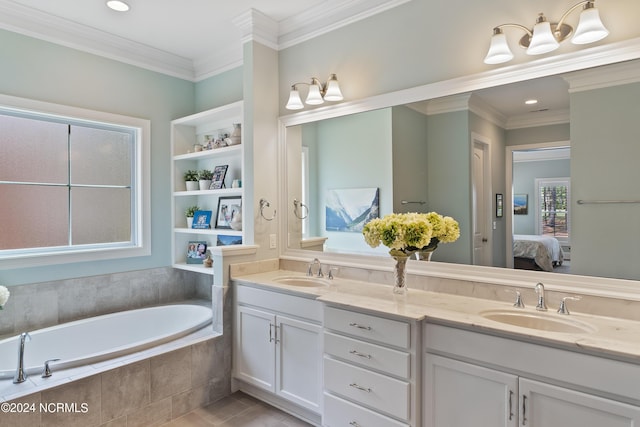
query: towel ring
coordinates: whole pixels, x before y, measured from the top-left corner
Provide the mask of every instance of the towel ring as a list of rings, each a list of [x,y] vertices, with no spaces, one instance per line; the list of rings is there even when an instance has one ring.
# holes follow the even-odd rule
[[[266,207],[270,207],[270,204],[266,199],[262,198],[259,203],[260,203],[260,214],[262,218],[268,221],[271,221],[275,218],[276,214],[276,210],[274,208],[273,214],[271,218],[267,218],[264,214],[264,208]]]
[[[294,208],[294,213],[297,218],[301,219],[305,219],[308,217],[309,211],[308,207],[303,203],[302,202],[295,199],[293,200]],[[298,208],[302,208],[306,209],[306,213],[304,210],[300,213],[298,213]]]

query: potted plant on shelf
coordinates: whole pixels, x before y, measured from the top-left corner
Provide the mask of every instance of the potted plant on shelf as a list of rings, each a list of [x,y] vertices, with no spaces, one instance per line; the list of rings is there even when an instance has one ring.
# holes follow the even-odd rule
[[[195,205],[188,207],[185,211],[185,215],[187,219],[187,227],[190,228],[192,227],[194,215],[196,211],[200,210],[199,206]]]
[[[194,170],[189,170],[184,173],[184,178],[187,192],[188,191],[194,191],[198,190],[199,186],[198,182],[199,180],[199,176],[198,171]]]
[[[200,190],[208,190],[210,187],[213,175],[213,171],[209,170],[204,169],[204,170],[199,171],[198,175],[199,181],[199,186]]]

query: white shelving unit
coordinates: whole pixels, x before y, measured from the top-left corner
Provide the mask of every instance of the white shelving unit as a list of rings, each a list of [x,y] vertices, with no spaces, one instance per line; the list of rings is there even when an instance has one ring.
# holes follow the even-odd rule
[[[171,121],[171,146],[172,158],[171,171],[172,193],[172,264],[176,268],[213,275],[213,268],[206,268],[200,264],[188,264],[186,255],[189,241],[205,241],[210,249],[216,247],[219,235],[240,237],[244,243],[244,231],[215,228],[218,205],[221,197],[233,196],[244,198],[244,188],[230,188],[234,179],[240,179],[243,184],[244,144],[194,152],[194,144],[204,144],[206,134],[215,136],[232,133],[234,123],[242,124],[243,112],[243,103],[241,101]],[[224,165],[228,165],[224,189],[187,191],[183,175],[188,170],[212,169]],[[187,221],[184,213],[187,207],[198,205],[201,210],[208,210],[212,212],[211,229],[199,229],[187,228]],[[242,215],[245,218],[243,202]]]

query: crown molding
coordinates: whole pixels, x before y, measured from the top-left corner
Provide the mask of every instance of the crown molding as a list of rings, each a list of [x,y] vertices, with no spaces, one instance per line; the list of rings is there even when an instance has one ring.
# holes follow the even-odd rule
[[[267,15],[255,9],[250,9],[231,21],[242,31],[241,44],[251,41],[255,41],[277,50],[278,48],[278,23]]]
[[[241,44],[229,47],[225,52],[215,52],[203,57],[192,60],[59,17],[7,0],[0,0],[0,28],[60,45],[175,77],[191,81],[199,81],[242,65],[243,57],[242,44],[251,39],[274,49],[279,50],[302,42],[405,3],[411,0],[354,0],[347,2],[340,0],[329,0],[321,7],[313,8],[279,23],[258,10],[251,9],[235,18],[233,22],[242,32]]]
[[[569,92],[571,93],[627,84],[640,82],[640,69],[637,63],[631,62],[622,62],[591,69],[573,72],[563,77],[569,84]]]
[[[191,60],[142,44],[81,24],[61,18],[6,0],[0,0],[0,28],[60,45],[100,56],[183,79],[194,80],[194,68]]]
[[[279,49],[284,49],[306,41],[321,35],[401,5],[412,0],[354,0],[347,2],[343,0],[329,0],[318,6],[309,9],[299,14],[286,19],[279,22],[279,36],[278,41]]]

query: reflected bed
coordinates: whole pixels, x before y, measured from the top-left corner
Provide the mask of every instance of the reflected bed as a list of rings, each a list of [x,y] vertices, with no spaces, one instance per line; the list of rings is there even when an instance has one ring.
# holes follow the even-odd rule
[[[559,242],[556,238],[547,236],[533,235],[514,235],[513,248],[514,264],[515,268],[522,269],[533,269],[547,271],[553,271],[553,267],[562,265],[564,258],[563,252]]]

